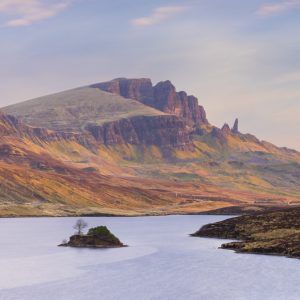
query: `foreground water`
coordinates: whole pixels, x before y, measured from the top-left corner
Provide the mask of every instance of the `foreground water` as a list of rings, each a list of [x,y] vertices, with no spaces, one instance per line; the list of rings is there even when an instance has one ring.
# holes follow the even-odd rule
[[[169,216],[163,217],[116,218],[85,218],[89,226],[106,225],[125,243],[131,246],[127,248],[99,250],[63,248],[55,246],[74,232],[72,226],[77,219],[71,218],[0,219],[0,299],[45,300],[97,300],[114,300],[118,299],[133,300],[194,300],[233,300],[267,300],[300,300],[300,260],[278,257],[238,254],[228,251],[217,249],[222,240],[194,238],[187,236],[204,224],[224,219],[218,216]]]

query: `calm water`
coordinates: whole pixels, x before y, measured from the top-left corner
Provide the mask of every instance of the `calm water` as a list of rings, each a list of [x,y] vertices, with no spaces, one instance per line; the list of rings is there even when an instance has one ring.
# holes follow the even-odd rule
[[[36,300],[58,300],[62,299],[79,300],[114,300],[118,299],[133,300],[207,300],[246,299],[261,300],[300,300],[300,260],[278,257],[238,254],[228,251],[217,249],[222,240],[193,238],[187,236],[204,224],[224,219],[218,216],[171,216],[169,217],[125,218],[85,218],[90,226],[107,225],[122,241],[131,246],[127,248],[99,250],[62,248],[55,246],[74,232],[72,227],[76,219],[72,218],[10,219],[0,219],[0,299]]]

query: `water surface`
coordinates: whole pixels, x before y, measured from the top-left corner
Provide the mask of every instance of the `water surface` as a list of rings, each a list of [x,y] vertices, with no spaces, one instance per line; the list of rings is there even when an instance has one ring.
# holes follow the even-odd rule
[[[118,299],[133,300],[244,300],[300,300],[300,260],[271,256],[237,254],[231,251],[217,249],[223,241],[214,239],[193,238],[188,236],[202,225],[224,219],[226,217],[214,216],[170,216],[163,217],[113,218],[84,218],[90,226],[107,225],[111,231],[131,247],[115,249],[78,249],[57,247],[56,245],[73,233],[72,227],[77,218],[41,218],[19,219],[0,219],[0,299],[19,300],[114,300]]]

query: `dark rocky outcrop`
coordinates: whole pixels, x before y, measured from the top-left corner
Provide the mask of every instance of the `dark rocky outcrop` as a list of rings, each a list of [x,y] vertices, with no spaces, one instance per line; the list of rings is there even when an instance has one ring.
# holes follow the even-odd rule
[[[231,133],[231,131],[229,126],[226,122],[221,129],[216,127],[213,127],[212,131],[211,129],[211,135],[213,139],[217,142],[221,144],[226,144],[227,142],[227,138]]]
[[[191,236],[203,237],[207,237],[244,240],[241,242],[233,242],[221,245],[221,247],[225,249],[231,249],[238,252],[262,254],[269,254],[300,258],[300,207],[294,207],[296,208],[283,209],[271,212],[260,213],[256,215],[249,215],[228,219],[224,221],[206,225]]]
[[[86,128],[100,144],[101,143],[107,146],[111,145],[120,144],[145,145],[153,145],[165,148],[172,148],[184,150],[193,150],[193,145],[190,139],[190,131],[183,121],[175,116],[169,115],[164,116],[139,116],[106,123],[102,125],[91,125]]]
[[[120,95],[126,98],[130,98],[141,102],[146,105],[153,107],[166,113],[173,114],[184,119],[188,122],[195,125],[208,124],[208,122],[204,108],[198,104],[198,99],[193,96],[188,96],[186,92],[177,92],[173,84],[169,81],[159,82],[157,85],[153,86],[150,79],[133,79],[119,78],[108,82],[96,84],[91,86],[108,92]]]
[[[233,134],[238,134],[239,132],[239,121],[240,120],[236,119],[232,128],[231,131]]]
[[[232,128],[231,129],[227,122],[221,127],[223,128],[213,127],[210,133],[213,138],[218,142],[221,144],[227,144],[229,135],[230,136],[238,136],[241,140],[246,141],[254,140],[252,139],[254,138],[246,134],[241,134],[239,131],[239,123],[238,119],[236,119]],[[198,129],[197,134],[201,135],[199,131]],[[255,143],[260,141],[256,139]]]
[[[108,230],[106,226],[98,226],[100,227],[91,228],[88,233],[89,234],[84,235],[82,234],[76,234],[70,237],[69,241],[61,244],[59,246],[71,247],[82,248],[112,248],[127,247],[123,243]]]
[[[231,132],[231,130],[228,124],[226,122],[221,129],[222,133],[226,135],[226,134],[230,134]]]

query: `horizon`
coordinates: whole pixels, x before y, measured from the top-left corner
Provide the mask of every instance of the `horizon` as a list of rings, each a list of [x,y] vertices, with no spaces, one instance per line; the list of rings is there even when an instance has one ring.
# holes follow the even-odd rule
[[[147,4],[136,1],[126,1],[120,0],[109,3],[94,0],[54,1],[33,0],[25,1],[9,0],[0,4],[0,20],[3,45],[0,51],[0,60],[2,67],[0,75],[1,83],[0,103],[1,107],[65,90],[110,80],[117,77],[138,78],[142,77],[151,78],[152,82],[170,80],[178,91],[183,90],[196,96],[205,109],[210,122],[219,127],[226,123],[232,124],[235,118],[239,118],[241,131],[248,132],[277,145],[300,150],[300,144],[295,137],[300,134],[299,105],[300,60],[298,55],[300,48],[300,41],[295,39],[300,21],[300,1],[249,1],[241,3],[235,0],[231,0],[224,4],[221,0],[207,1],[154,1]]]

